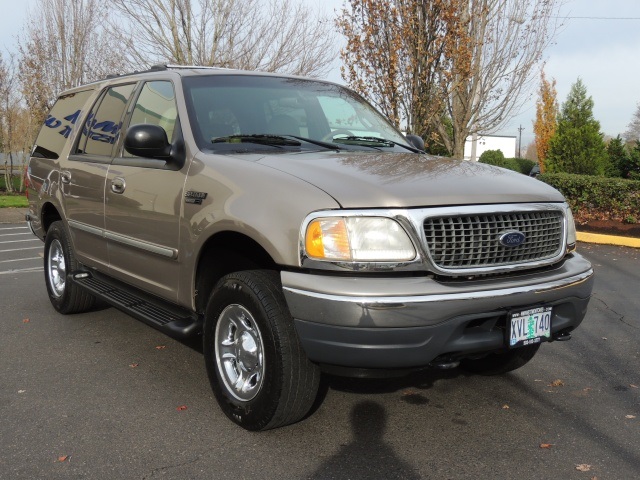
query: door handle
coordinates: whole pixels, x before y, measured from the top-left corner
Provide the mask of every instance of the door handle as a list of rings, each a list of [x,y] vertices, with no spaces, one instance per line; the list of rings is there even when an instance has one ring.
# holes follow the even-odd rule
[[[117,194],[122,194],[124,191],[126,187],[126,183],[124,179],[120,177],[116,177],[112,180],[111,185],[111,191]]]
[[[71,180],[71,173],[68,171],[64,171],[60,172],[60,179],[63,184],[70,184]]]

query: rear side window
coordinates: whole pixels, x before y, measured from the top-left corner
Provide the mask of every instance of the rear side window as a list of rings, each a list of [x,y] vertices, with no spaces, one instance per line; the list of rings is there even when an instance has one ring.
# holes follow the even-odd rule
[[[93,92],[92,90],[86,90],[59,97],[42,125],[35,144],[32,155],[36,157],[54,159],[58,159],[67,140],[77,124],[82,114],[82,110],[86,102]]]
[[[122,126],[123,113],[136,84],[128,84],[109,88],[101,99],[93,108],[84,124],[82,134],[77,149],[78,153],[102,156],[112,156],[113,145],[117,142]]]

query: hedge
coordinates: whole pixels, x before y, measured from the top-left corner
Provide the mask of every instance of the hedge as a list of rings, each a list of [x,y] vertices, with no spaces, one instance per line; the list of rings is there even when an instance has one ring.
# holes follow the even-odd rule
[[[640,181],[597,176],[560,173],[546,173],[538,176],[538,179],[556,188],[564,195],[571,207],[577,223],[583,224],[593,220],[615,220],[627,223],[640,223]]]
[[[522,158],[505,158],[500,150],[488,150],[483,153],[478,160],[479,162],[505,168],[528,175],[536,162]]]

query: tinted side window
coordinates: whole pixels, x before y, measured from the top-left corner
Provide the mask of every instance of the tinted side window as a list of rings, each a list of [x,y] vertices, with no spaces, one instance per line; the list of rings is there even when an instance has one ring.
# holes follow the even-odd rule
[[[127,103],[134,89],[135,84],[128,84],[109,88],[106,92],[101,101],[95,105],[88,117],[84,125],[82,134],[78,146],[78,153],[84,153],[94,155],[111,156],[113,145],[117,142],[122,125],[122,118]]]
[[[151,124],[160,126],[167,132],[167,137],[171,142],[177,118],[177,113],[174,89],[172,83],[168,81],[154,81],[145,83],[137,100],[135,106],[130,123],[131,125],[142,124]]]
[[[92,89],[79,92],[59,97],[46,119],[37,137],[33,152],[33,155],[37,157],[55,159],[59,158],[62,149],[82,114],[82,108],[92,93]]]

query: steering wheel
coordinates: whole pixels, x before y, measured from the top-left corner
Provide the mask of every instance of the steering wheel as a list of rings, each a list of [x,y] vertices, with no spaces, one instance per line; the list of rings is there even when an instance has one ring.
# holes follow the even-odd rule
[[[354,136],[355,136],[354,133],[346,129],[337,129],[324,136],[321,140],[327,142],[332,141],[337,135]]]

